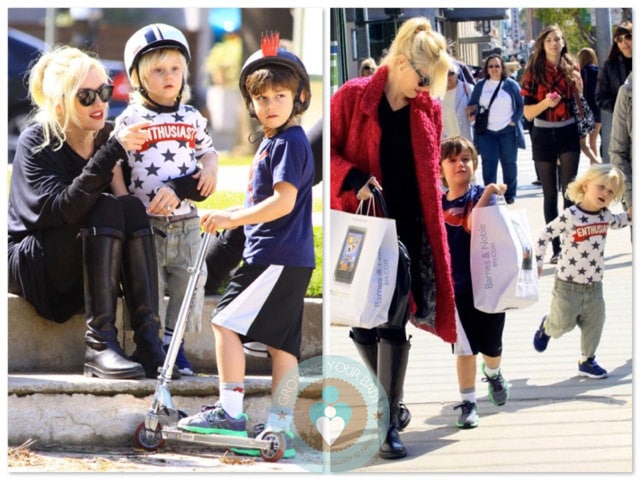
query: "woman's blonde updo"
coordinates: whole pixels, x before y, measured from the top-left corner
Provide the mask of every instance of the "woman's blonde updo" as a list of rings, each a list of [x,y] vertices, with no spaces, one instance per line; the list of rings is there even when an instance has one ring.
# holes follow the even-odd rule
[[[71,126],[79,123],[75,105],[75,98],[81,82],[85,79],[90,69],[95,68],[107,81],[108,77],[107,70],[98,59],[74,47],[62,46],[42,54],[35,64],[31,68],[29,76],[29,91],[32,102],[35,106],[33,120],[43,126],[44,142],[39,146],[39,150],[53,142],[55,149],[59,149],[66,140],[66,133]]]
[[[443,97],[447,88],[447,73],[452,67],[453,63],[447,51],[446,39],[440,33],[433,31],[429,20],[424,17],[414,17],[407,20],[400,28],[390,47],[388,53],[382,61],[382,65],[387,65],[392,69],[396,64],[400,56],[404,56],[417,68],[428,73],[431,80],[429,90],[435,97]]]

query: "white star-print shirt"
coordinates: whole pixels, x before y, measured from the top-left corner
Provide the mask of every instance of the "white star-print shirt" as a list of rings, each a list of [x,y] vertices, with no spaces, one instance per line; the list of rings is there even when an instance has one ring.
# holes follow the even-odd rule
[[[608,228],[619,229],[631,224],[627,213],[613,214],[606,208],[594,213],[583,210],[577,205],[573,205],[565,210],[545,227],[541,233],[535,249],[536,259],[538,267],[542,267],[547,245],[555,237],[559,236],[561,244],[561,254],[556,269],[556,276],[562,280],[580,284],[587,284],[602,280],[604,272],[604,250]]]
[[[211,136],[206,132],[207,120],[191,105],[181,104],[175,112],[166,112],[160,113],[138,104],[130,104],[115,121],[114,134],[122,128],[146,120],[153,122],[149,129],[150,134],[149,139],[139,151],[129,151],[127,163],[131,169],[131,179],[128,189],[131,194],[139,198],[146,207],[155,196],[155,192],[169,180],[195,173],[200,159],[208,152],[216,152]],[[185,199],[178,208],[173,211],[173,215],[189,214],[191,202]]]

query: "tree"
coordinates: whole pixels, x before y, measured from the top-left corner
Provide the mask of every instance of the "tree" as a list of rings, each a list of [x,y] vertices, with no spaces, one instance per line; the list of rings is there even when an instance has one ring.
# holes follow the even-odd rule
[[[590,10],[585,8],[552,8],[550,9],[536,9],[534,15],[544,26],[548,25],[557,24],[561,29],[567,42],[568,51],[574,56],[581,48],[588,47],[596,49],[596,44],[595,27],[591,25]]]

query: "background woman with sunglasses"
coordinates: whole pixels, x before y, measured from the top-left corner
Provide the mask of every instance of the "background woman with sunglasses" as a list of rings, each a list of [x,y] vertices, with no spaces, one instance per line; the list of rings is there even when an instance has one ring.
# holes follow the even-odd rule
[[[446,233],[440,199],[441,194],[439,170],[440,141],[442,134],[442,116],[440,103],[431,95],[443,96],[446,90],[448,71],[453,67],[444,37],[434,31],[426,18],[415,17],[408,20],[401,26],[381,65],[373,76],[351,79],[336,91],[331,100],[331,208],[355,213],[359,201],[371,197],[370,185],[381,189],[391,218],[395,218],[399,237],[408,249],[411,260],[412,294],[415,305],[414,319],[423,326],[429,323],[437,335],[450,342],[455,342],[454,300]],[[407,454],[398,432],[408,424],[410,416],[401,402],[410,346],[404,328],[351,329],[350,334],[361,357],[377,376],[388,397],[390,409],[390,423],[388,433],[379,453],[382,458],[401,458]],[[434,282],[422,279],[429,263],[433,264]]]
[[[472,119],[480,107],[487,109],[490,104],[487,131],[483,133],[477,133],[474,142],[482,159],[482,172],[484,185],[489,185],[497,182],[498,162],[501,166],[503,181],[507,186],[505,197],[507,203],[512,204],[515,200],[517,188],[517,160],[518,148],[525,148],[524,132],[521,121],[523,110],[523,102],[518,83],[509,76],[506,70],[504,61],[500,55],[492,54],[487,57],[484,64],[485,78],[476,85],[468,104],[468,111]],[[490,102],[497,87],[501,89],[495,95],[493,103]]]
[[[127,151],[140,147],[147,139],[143,124],[131,125],[109,140],[111,126],[106,124],[107,104],[114,89],[100,61],[73,47],[60,47],[42,55],[32,68],[29,77],[29,92],[35,107],[33,123],[20,134],[13,165],[9,199],[8,226],[8,280],[9,292],[23,296],[42,317],[62,324],[84,307],[86,319],[84,375],[105,378],[154,378],[164,361],[164,353],[159,336],[156,260],[153,239],[145,210],[139,199],[131,196],[117,198],[107,192],[116,160],[126,157]],[[121,280],[131,319],[138,363],[130,360],[119,345],[115,325],[116,306]]]
[[[605,147],[600,150],[605,162],[609,162],[608,146],[611,133],[612,116],[619,88],[623,85],[627,77],[632,70],[632,24],[627,20],[614,28],[613,36],[614,40],[608,56],[598,74],[595,97],[598,106],[606,113],[602,116],[601,139],[601,145]]]

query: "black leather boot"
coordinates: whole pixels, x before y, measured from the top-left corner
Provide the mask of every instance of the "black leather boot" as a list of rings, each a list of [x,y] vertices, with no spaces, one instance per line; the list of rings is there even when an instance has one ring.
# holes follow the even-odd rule
[[[121,231],[108,228],[93,228],[82,230],[83,248],[84,294],[86,321],[84,369],[84,375],[110,379],[132,379],[144,377],[145,372],[140,364],[129,360],[119,344],[115,325],[123,236]]]
[[[124,244],[122,260],[124,295],[130,317],[131,326],[134,332],[134,341],[137,347],[132,357],[142,364],[146,377],[151,378],[157,378],[165,359],[165,353],[160,336],[160,323],[158,314],[159,304],[158,292],[157,265],[154,239],[151,227],[136,231]],[[179,378],[179,373],[175,367],[171,378]]]
[[[361,358],[365,364],[372,372],[377,377],[378,347],[378,342],[371,344],[361,344],[356,341],[352,332],[350,330],[349,335],[353,342]],[[403,431],[408,425],[412,417],[410,412],[406,405],[401,401],[399,401],[398,425],[397,427],[398,431]]]
[[[378,378],[387,395],[389,406],[389,425],[387,435],[384,442],[379,451],[379,457],[387,459],[404,458],[407,454],[406,449],[400,438],[398,429],[400,408],[399,404],[402,397],[403,387],[408,361],[410,346],[410,342],[398,343],[393,343],[381,338],[378,347]]]

